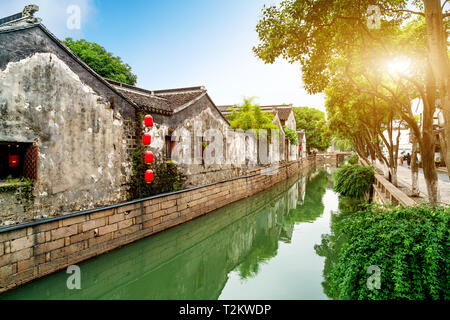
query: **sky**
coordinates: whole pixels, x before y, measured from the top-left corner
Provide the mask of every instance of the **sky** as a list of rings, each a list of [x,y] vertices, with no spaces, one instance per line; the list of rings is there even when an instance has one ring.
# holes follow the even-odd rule
[[[306,106],[325,111],[323,94],[309,96],[303,88],[300,65],[288,63],[280,59],[273,64],[265,64],[254,55],[252,48],[259,42],[255,28],[264,5],[277,4],[277,0],[174,0],[158,1],[132,0],[128,1],[106,0],[0,0],[0,16],[4,17],[21,11],[26,4],[35,3],[41,8],[36,16],[42,18],[42,23],[59,38],[71,37],[98,43],[130,65],[138,78],[137,86],[152,90],[197,86],[205,86],[216,105],[224,105],[240,103],[244,97],[256,97],[256,102],[263,105],[291,103],[295,106]],[[69,28],[74,16],[73,4],[80,8],[80,27]]]

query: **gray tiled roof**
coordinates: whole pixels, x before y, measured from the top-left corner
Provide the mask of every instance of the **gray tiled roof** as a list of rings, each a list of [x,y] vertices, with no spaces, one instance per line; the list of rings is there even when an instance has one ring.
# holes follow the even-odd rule
[[[115,88],[119,91],[129,99],[133,101],[142,111],[149,112],[153,112],[167,114],[171,114],[172,110],[170,107],[170,102],[164,99],[141,92],[137,92],[125,89],[118,87]]]
[[[185,88],[174,90],[168,90],[154,91],[154,94],[158,97],[162,98],[170,102],[170,106],[173,110],[186,104],[198,98],[206,92],[201,86],[197,88]]]
[[[189,103],[203,95],[206,91],[204,87],[193,87],[162,90],[148,90],[111,80],[106,80],[110,83],[119,91],[137,104],[141,109],[151,112],[167,113],[171,114],[178,108]]]

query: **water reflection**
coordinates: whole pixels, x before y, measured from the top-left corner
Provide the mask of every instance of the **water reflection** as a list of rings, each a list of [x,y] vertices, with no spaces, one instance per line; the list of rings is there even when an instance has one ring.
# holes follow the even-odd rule
[[[343,196],[339,196],[339,211],[331,215],[331,233],[323,234],[322,237],[321,243],[315,246],[315,250],[318,255],[324,257],[325,259],[323,271],[323,278],[327,279],[330,273],[338,262],[338,256],[343,246],[348,240],[346,233],[339,230],[340,222],[356,211],[364,209],[364,201]],[[326,295],[332,299],[338,299],[338,297],[330,288],[329,284],[326,280],[322,282],[322,286]]]
[[[301,264],[307,267],[315,265],[314,272],[322,272],[323,260],[314,253],[313,242],[304,243],[305,239],[313,239],[329,230],[329,216],[323,218],[321,222],[315,222],[322,215],[325,209],[323,199],[326,192],[330,192],[329,201],[337,207],[336,196],[329,190],[330,170],[322,169],[293,177],[271,188],[252,197],[237,202],[183,225],[166,231],[123,248],[79,264],[82,273],[81,290],[68,290],[66,287],[67,273],[60,272],[38,280],[2,295],[0,299],[213,299],[230,297],[238,298],[233,277],[235,273],[241,282],[252,279],[262,285],[264,280],[260,281],[258,278],[262,267],[280,259],[286,259],[282,266]],[[307,287],[285,291],[289,298],[298,298],[298,289],[309,298]],[[296,233],[297,225],[304,223],[313,225],[313,221],[316,229],[302,229],[300,233]],[[303,281],[314,278],[307,274],[286,274],[286,276],[297,277]],[[289,250],[305,251],[300,260],[291,254]],[[310,285],[320,287],[321,278]],[[274,295],[273,299],[286,298],[284,295]],[[304,237],[307,232],[313,232],[314,237]],[[275,267],[274,274],[285,274]],[[288,288],[288,284],[280,283],[277,285]],[[301,241],[295,240],[302,234]],[[280,250],[289,254],[280,253]]]

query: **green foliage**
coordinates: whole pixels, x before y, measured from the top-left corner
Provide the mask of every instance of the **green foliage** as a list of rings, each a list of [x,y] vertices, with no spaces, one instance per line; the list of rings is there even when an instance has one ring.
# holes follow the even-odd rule
[[[315,148],[321,151],[325,151],[330,145],[330,140],[327,133],[327,129],[325,123],[325,115],[323,112],[313,108],[303,107],[295,107],[293,108],[297,126],[297,130],[304,130],[306,134],[306,143],[308,152],[311,148]]]
[[[181,172],[173,161],[166,161],[158,157],[157,156],[151,167],[154,173],[154,181],[148,185],[145,180],[145,173],[148,168],[147,164],[145,162],[144,151],[143,147],[139,147],[132,153],[133,161],[133,174],[130,185],[130,194],[132,199],[138,199],[160,194],[181,190],[186,179],[185,175]]]
[[[245,131],[249,129],[255,129],[257,133],[259,129],[264,129],[268,130],[273,129],[277,129],[277,126],[273,122],[274,117],[273,113],[269,112],[263,112],[259,105],[255,104],[253,101],[254,98],[245,98],[243,104],[239,105],[235,108],[231,108],[232,113],[228,117],[230,124],[230,129],[241,129]]]
[[[26,178],[13,178],[9,175],[1,186],[0,184],[0,192],[11,192],[18,191],[26,193],[31,193],[33,190],[33,180]]]
[[[374,182],[375,173],[373,167],[367,167],[355,164],[356,165],[345,165],[335,171],[334,176],[334,185],[333,189],[341,195],[357,199],[362,199],[366,193],[370,191],[372,186]]]
[[[285,135],[289,140],[292,145],[298,145],[299,141],[298,140],[298,135],[296,131],[285,125],[283,128],[285,133]]]
[[[304,203],[292,210],[284,223],[285,226],[293,225],[300,222],[314,222],[323,212],[324,208],[323,197],[326,191],[326,187],[330,182],[330,175],[325,169],[321,169],[318,171],[313,173],[312,171],[308,173],[307,182],[305,189]]]
[[[354,154],[350,156],[347,160],[348,163],[352,165],[357,164],[359,160],[359,156],[356,154]]]
[[[339,150],[343,152],[354,151],[354,146],[352,142],[348,139],[344,138],[334,137],[332,140],[333,143],[335,147]]]
[[[427,205],[423,205],[415,207],[399,207],[387,209],[380,206],[371,205],[364,210],[356,212],[348,212],[332,215],[331,235],[323,235],[321,245],[314,246],[316,251],[319,255],[326,257],[324,272],[325,281],[323,286],[328,296],[335,299],[387,300],[398,299],[420,300],[425,299],[450,299],[450,280],[449,223],[450,209],[442,207],[433,208]],[[372,265],[380,267],[381,273],[381,289],[368,289],[367,282],[371,274],[366,269]]]
[[[350,212],[354,212],[359,210],[368,204],[362,199],[357,199],[345,196],[340,195],[339,198],[339,203],[338,208],[340,213]]]
[[[137,76],[131,72],[131,67],[127,64],[122,62],[121,58],[115,56],[111,53],[106,51],[106,49],[98,44],[93,42],[88,42],[83,39],[75,41],[71,38],[66,38],[63,42],[70,50],[97,73],[103,77],[131,85],[135,85],[137,81]]]

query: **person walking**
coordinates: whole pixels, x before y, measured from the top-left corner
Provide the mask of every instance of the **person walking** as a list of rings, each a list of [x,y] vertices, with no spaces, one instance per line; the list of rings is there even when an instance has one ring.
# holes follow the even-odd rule
[[[406,159],[408,167],[409,168],[410,168],[411,160],[411,155],[408,153],[407,152]]]

